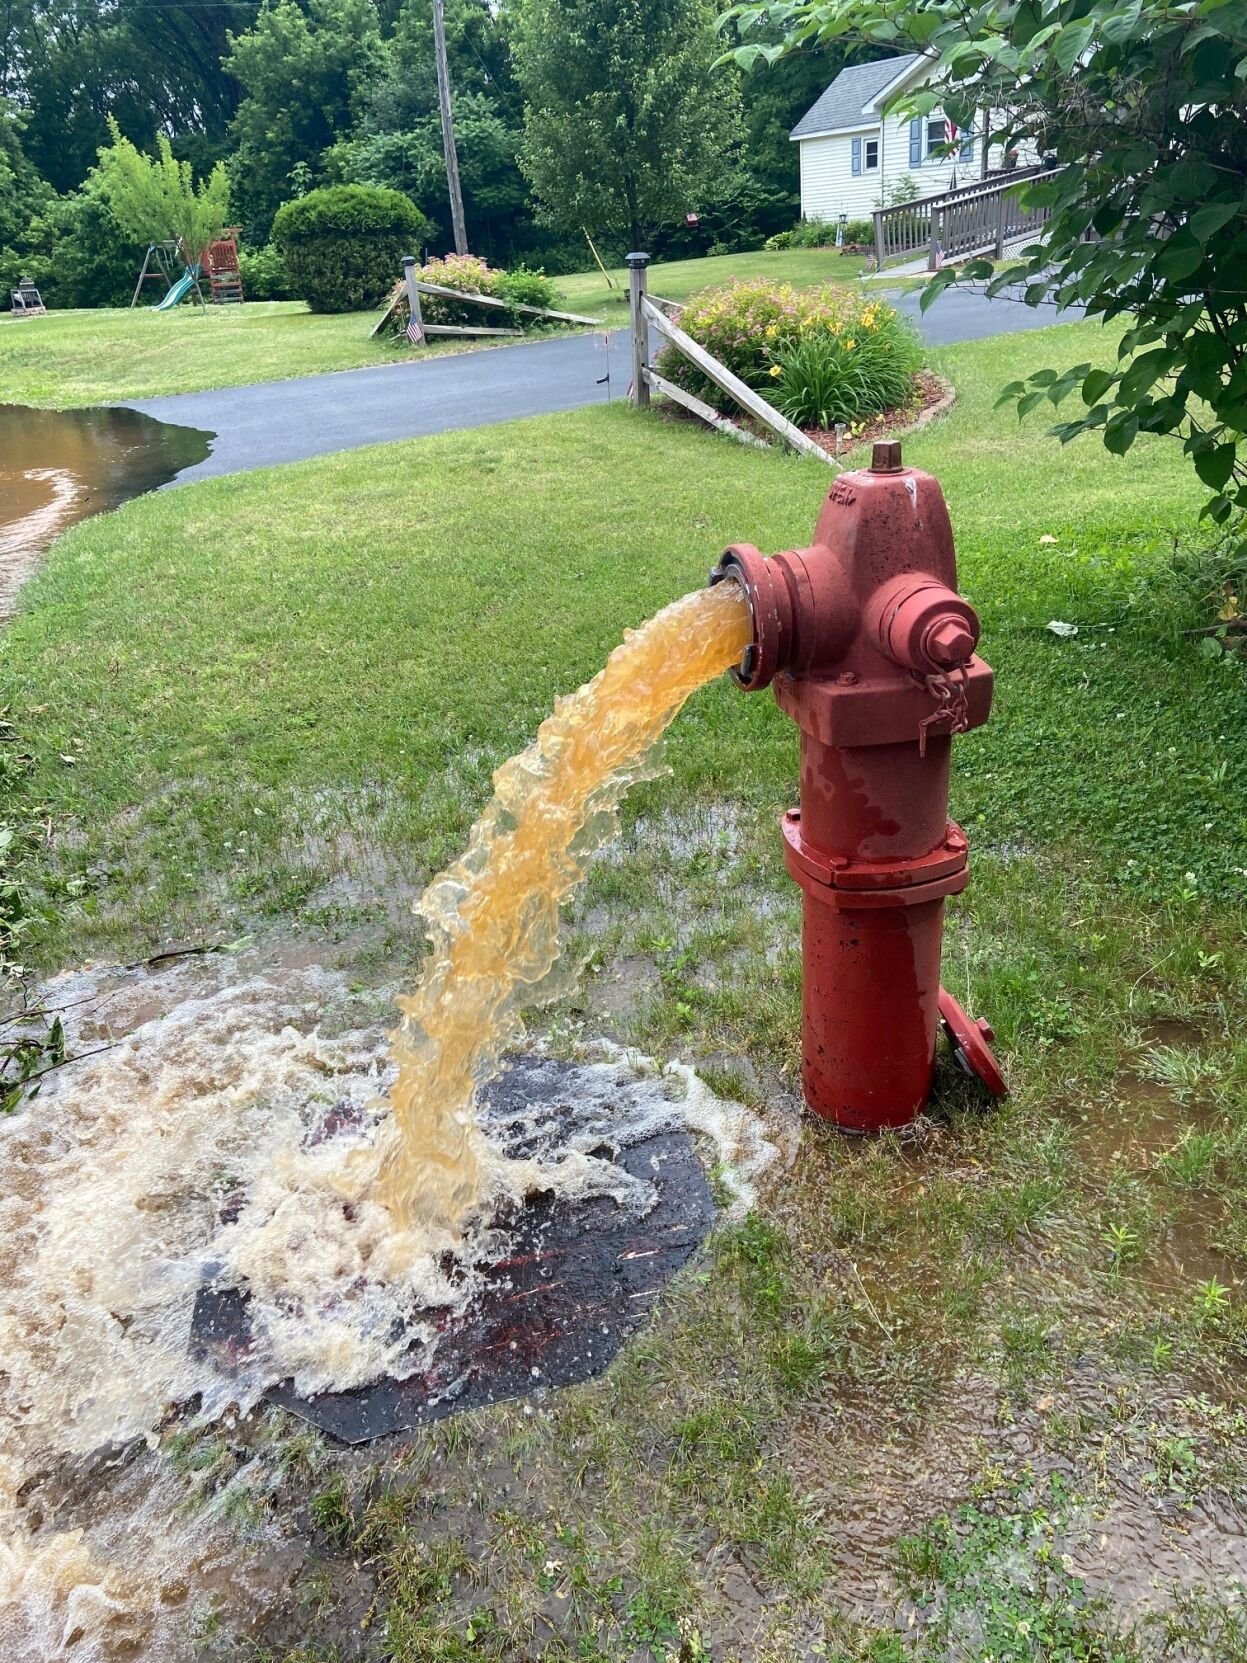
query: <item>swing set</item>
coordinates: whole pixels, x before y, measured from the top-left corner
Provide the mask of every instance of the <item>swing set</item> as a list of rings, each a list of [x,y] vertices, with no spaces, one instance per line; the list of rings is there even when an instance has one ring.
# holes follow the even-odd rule
[[[244,296],[237,244],[237,228],[230,228],[208,245],[199,261],[187,264],[181,243],[174,240],[149,244],[130,303],[130,310],[138,304],[144,283],[155,281],[165,284],[165,294],[154,306],[154,310],[170,310],[190,294],[197,305],[242,304]],[[206,302],[201,282],[206,277],[209,295]]]

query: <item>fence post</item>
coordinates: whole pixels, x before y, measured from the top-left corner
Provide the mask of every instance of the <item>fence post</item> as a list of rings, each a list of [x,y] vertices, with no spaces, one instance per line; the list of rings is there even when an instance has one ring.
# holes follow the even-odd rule
[[[881,271],[884,265],[884,235],[881,210],[874,210],[873,215],[875,246],[876,270]]]
[[[928,257],[928,272],[934,272],[940,269],[942,248],[943,209],[934,207],[930,208],[930,243]]]
[[[410,324],[414,325],[418,340],[413,340],[413,344],[422,344],[425,340],[420,303],[419,292],[415,285],[414,271],[416,263],[414,257],[408,256],[402,259],[410,316]]]
[[[650,389],[646,374],[649,363],[649,326],[641,305],[647,289],[646,269],[651,258],[646,252],[630,252],[624,258],[629,271],[629,284],[632,339],[632,403],[639,408],[647,408],[650,401]]]
[[[995,236],[995,258],[1000,261],[1004,255],[1006,218],[1005,213],[1005,200],[1006,192],[1003,187],[997,194]]]

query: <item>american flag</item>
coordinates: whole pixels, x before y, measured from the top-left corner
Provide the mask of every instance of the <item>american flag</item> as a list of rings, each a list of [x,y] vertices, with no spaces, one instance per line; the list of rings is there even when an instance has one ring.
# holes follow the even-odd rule
[[[412,346],[418,346],[424,344],[424,337],[421,324],[415,317],[410,317],[405,333],[406,337]]]

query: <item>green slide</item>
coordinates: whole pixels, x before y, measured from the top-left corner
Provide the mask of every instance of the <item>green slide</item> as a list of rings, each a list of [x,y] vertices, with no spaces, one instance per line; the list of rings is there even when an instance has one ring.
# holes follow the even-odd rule
[[[192,287],[199,272],[187,269],[182,276],[169,290],[163,299],[152,308],[157,311],[165,311],[173,308],[185,297]]]

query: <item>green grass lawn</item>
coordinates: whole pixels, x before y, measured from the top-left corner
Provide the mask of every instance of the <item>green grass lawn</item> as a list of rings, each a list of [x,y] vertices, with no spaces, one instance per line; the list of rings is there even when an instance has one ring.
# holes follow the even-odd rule
[[[772,252],[761,251],[653,264],[647,273],[650,291],[666,299],[681,301],[697,290],[735,280],[762,278],[807,287],[829,282],[855,281],[865,268],[865,260],[858,256],[842,256],[833,249],[809,249]],[[560,296],[569,309],[600,317],[622,327],[628,316],[628,272],[624,267],[610,269],[611,287],[598,269],[556,279]]]
[[[260,302],[238,307],[181,308],[166,314],[147,309],[71,311],[19,322],[0,315],[0,401],[62,408],[267,381],[407,360],[419,354],[390,338],[369,338],[378,313],[313,316],[302,302]],[[824,250],[726,256],[654,267],[654,292],[679,300],[698,288],[736,276],[769,276],[803,286],[855,277],[862,263]],[[614,273],[614,292],[596,272],[559,279],[559,294],[566,309],[602,317],[612,328],[627,324],[627,272]],[[422,352],[478,350],[481,342],[442,341]]]
[[[598,1382],[455,1419],[357,1463],[319,1446],[306,1476],[269,1420],[241,1434],[299,1480],[257,1491],[256,1508],[311,1521],[307,1646],[261,1654],[288,1663],[321,1663],[368,1608],[382,1655],[397,1662],[654,1657],[1062,1663],[1247,1656],[1247,1630],[1229,1578],[1191,1571],[1163,1620],[1146,1614],[1104,1542],[1182,1564],[1187,1528],[1247,1530],[1247,1045],[1246,1041],[1247,691],[1239,664],[1205,658],[1188,635],[1215,585],[1194,520],[1201,495],[1174,446],[1141,441],[1124,459],[993,412],[995,388],[1036,368],[1112,352],[1096,326],[1079,325],[949,349],[939,362],[961,391],[952,416],[905,441],[906,458],[941,478],[999,692],[990,725],[957,743],[952,810],[972,834],[971,887],[950,908],[944,979],[993,1024],[1013,1095],[988,1108],[948,1069],[919,1141],[851,1142],[810,1124],[745,1225],[721,1230],[636,1345]],[[525,742],[555,697],[591,675],[624,629],[694,584],[730,540],[782,548],[806,540],[828,481],[826,469],[619,406],[361,451],[165,492],[78,527],[57,544],[0,644],[0,701],[33,765],[14,784],[15,807],[49,830],[29,866],[59,915],[29,947],[45,965],[272,930],[294,934],[365,980],[414,965],[420,944],[395,907],[460,847],[497,763]],[[797,732],[768,695],[744,696],[724,679],[696,696],[668,738],[669,775],[635,791],[614,856],[597,864],[570,923],[587,971],[554,1017],[555,1038],[606,1030],[659,1056],[687,1056],[794,1142],[800,1018],[798,894],[783,872],[776,816],[797,794]],[[1068,641],[1045,628],[1053,618],[1081,626]]]
[[[368,337],[378,314],[312,315],[302,302],[261,302],[238,307],[181,308],[162,314],[147,309],[67,311],[20,322],[0,318],[0,401],[59,407],[78,406],[292,377],[394,361],[411,355],[407,348]]]

